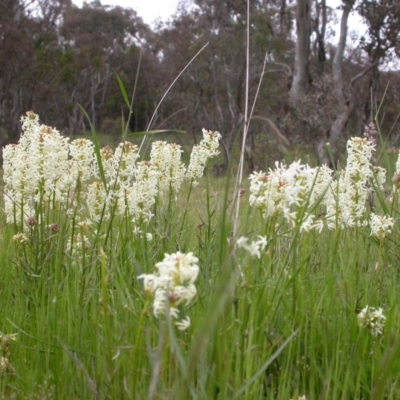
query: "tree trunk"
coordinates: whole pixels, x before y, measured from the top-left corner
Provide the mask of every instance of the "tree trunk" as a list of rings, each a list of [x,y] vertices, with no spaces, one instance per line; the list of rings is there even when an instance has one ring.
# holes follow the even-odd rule
[[[352,92],[352,87],[348,88],[348,92],[347,95],[343,76],[342,66],[347,37],[347,24],[349,15],[356,0],[344,0],[343,5],[343,11],[340,26],[340,36],[338,45],[333,60],[332,71],[335,84],[335,94],[339,108],[339,112],[329,132],[329,139],[333,155],[336,160],[338,148],[337,147],[339,138],[341,137],[354,107],[354,102]]]
[[[282,37],[286,38],[287,33],[286,18],[286,0],[281,0],[280,4],[279,17],[279,23],[280,29],[279,27],[281,37]]]
[[[317,0],[316,0],[317,18],[317,25],[316,29],[317,39],[317,47],[318,65],[318,69],[320,73],[324,73],[326,59],[325,40],[326,27],[327,23],[326,0],[321,0],[320,4]]]
[[[306,89],[309,84],[309,70],[308,66],[309,60],[310,36],[310,22],[311,0],[297,0],[296,21],[296,28],[297,38],[295,50],[295,60],[293,82],[290,91],[290,98],[293,103],[300,100],[301,96],[305,93]]]

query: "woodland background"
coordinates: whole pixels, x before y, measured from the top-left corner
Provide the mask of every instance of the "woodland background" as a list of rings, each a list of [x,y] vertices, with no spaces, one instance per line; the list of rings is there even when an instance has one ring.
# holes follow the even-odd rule
[[[215,172],[223,173],[235,152],[235,144],[243,129],[245,109],[245,84],[249,81],[250,107],[256,99],[248,136],[246,150],[248,170],[265,169],[273,160],[291,157],[292,153],[304,148],[316,161],[327,161],[325,143],[329,141],[336,156],[349,136],[362,135],[366,126],[372,121],[378,123],[382,136],[390,147],[399,144],[400,71],[398,58],[400,54],[400,3],[392,0],[343,0],[340,9],[334,10],[323,0],[250,0],[250,74],[246,79],[246,30],[247,0],[204,0],[182,1],[178,12],[167,22],[150,28],[133,9],[104,6],[97,0],[78,8],[69,0],[0,0],[0,146],[17,141],[20,133],[20,118],[28,109],[38,113],[43,123],[56,127],[71,137],[82,134],[90,128],[79,106],[86,110],[96,130],[121,137],[121,120],[128,120],[129,114],[116,78],[117,73],[130,93],[135,90],[130,127],[131,131],[174,128],[187,131],[186,139],[197,142],[202,128],[221,131],[224,153]],[[347,25],[350,12],[359,13],[368,33],[355,42],[350,40]],[[149,124],[159,102],[174,80],[206,43],[205,47],[174,84],[158,109],[153,124]],[[330,29],[335,25],[336,35]]]

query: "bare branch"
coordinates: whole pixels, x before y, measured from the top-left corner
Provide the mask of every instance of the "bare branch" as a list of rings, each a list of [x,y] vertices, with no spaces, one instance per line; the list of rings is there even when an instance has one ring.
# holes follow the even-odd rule
[[[379,62],[375,62],[366,68],[361,72],[352,78],[351,82],[351,86],[353,86],[356,82],[364,77],[368,72],[379,64]]]
[[[272,133],[278,141],[279,140],[285,147],[290,147],[291,145],[289,141],[280,131],[271,119],[262,116],[256,115],[250,117],[255,120],[260,120],[266,122],[269,126]]]
[[[293,73],[292,75],[292,69],[286,64],[278,62],[273,62],[269,64],[272,64],[283,67],[284,71],[285,69],[285,73],[288,77],[292,77]]]

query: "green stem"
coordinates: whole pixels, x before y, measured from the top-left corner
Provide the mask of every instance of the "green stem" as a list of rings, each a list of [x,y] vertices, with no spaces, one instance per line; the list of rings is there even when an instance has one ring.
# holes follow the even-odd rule
[[[183,231],[184,223],[185,222],[189,206],[188,208],[188,206],[191,195],[192,190],[193,186],[193,179],[190,184],[188,195],[186,201],[186,206],[183,214],[182,221],[179,233],[180,233]]]
[[[144,306],[139,318],[137,333],[135,340],[133,351],[133,369],[132,388],[132,392],[133,398],[137,398],[136,394],[137,386],[138,369],[139,361],[139,352],[142,339],[142,335],[144,326],[145,319],[150,303],[150,301],[148,297],[145,302]]]

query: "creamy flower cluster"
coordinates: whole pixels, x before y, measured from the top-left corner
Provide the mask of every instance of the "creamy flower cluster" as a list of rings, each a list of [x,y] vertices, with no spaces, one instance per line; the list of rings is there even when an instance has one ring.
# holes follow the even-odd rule
[[[153,143],[150,155],[150,162],[157,174],[158,186],[162,191],[169,190],[176,194],[179,190],[185,177],[186,169],[185,165],[181,162],[181,154],[183,151],[180,145],[173,143],[168,143],[161,141],[157,141]]]
[[[0,347],[1,351],[0,362],[0,374],[2,374],[8,372],[13,371],[13,367],[10,361],[11,351],[11,341],[16,341],[18,334],[9,334],[7,335],[0,333]]]
[[[371,213],[370,220],[371,236],[373,236],[377,237],[380,239],[384,239],[386,235],[391,233],[395,222],[393,218],[389,216],[385,216],[377,215],[373,213]]]
[[[68,157],[68,140],[60,136],[59,132],[52,128],[39,124],[38,116],[30,111],[22,121],[23,134],[18,144],[6,146],[3,150],[3,164],[5,188],[5,194],[4,199],[5,203],[6,221],[10,223],[24,224],[24,220],[35,215],[36,205],[40,197],[42,204],[42,210],[46,210],[50,204],[55,205],[59,204],[63,197],[66,188],[62,178],[66,172],[66,161]]]
[[[323,226],[322,221],[315,220],[315,216],[311,211],[315,203],[326,190],[331,183],[333,171],[325,166],[314,168],[297,161],[288,166],[277,162],[274,170],[270,169],[268,173],[260,172],[254,172],[250,177],[250,205],[256,207],[261,211],[264,218],[270,218],[282,215],[291,226],[297,226],[300,222],[300,231],[308,231],[312,229],[321,230]]]
[[[5,193],[4,198],[7,223],[13,223],[26,230],[28,219],[34,217],[41,223],[40,218],[46,218],[50,211],[60,211],[79,220],[81,214],[89,213],[91,222],[107,221],[112,215],[127,216],[134,221],[149,221],[153,216],[152,211],[157,196],[167,193],[176,195],[185,179],[199,179],[203,172],[207,159],[218,154],[217,148],[220,137],[218,132],[203,131],[204,138],[199,145],[194,146],[188,171],[181,160],[182,148],[178,145],[161,141],[153,142],[149,162],[145,161],[138,162],[139,155],[137,146],[129,142],[121,143],[114,152],[109,146],[102,148],[100,154],[103,174],[98,164],[93,143],[87,139],[79,139],[69,142],[69,138],[62,137],[56,129],[40,124],[38,116],[32,112],[28,112],[21,120],[23,132],[18,144],[6,146],[3,150]]]
[[[252,257],[256,256],[259,260],[261,257],[261,253],[265,248],[267,244],[267,238],[259,235],[258,240],[250,242],[249,244],[249,239],[245,237],[241,237],[237,240],[236,245],[237,248],[241,248],[246,250]]]
[[[381,188],[385,182],[386,178],[386,171],[381,168],[374,168],[371,162],[372,155],[375,149],[375,145],[364,138],[355,137],[348,140],[347,145],[348,156],[347,161],[346,168],[340,172],[337,180],[333,182],[325,197],[324,201],[327,211],[327,223],[329,228],[334,228],[338,225],[340,228],[353,227],[357,225],[368,225],[364,218],[367,201],[375,186]]]
[[[383,313],[382,307],[377,309],[373,307],[366,306],[365,308],[358,313],[357,317],[359,326],[370,330],[372,336],[382,335],[386,319]]]
[[[204,172],[205,167],[208,159],[217,156],[219,153],[218,149],[221,136],[219,132],[214,132],[203,129],[203,138],[199,144],[194,146],[192,150],[190,158],[190,162],[186,174],[186,178],[192,181],[193,185],[198,185],[198,179],[202,177]]]
[[[155,316],[165,315],[168,312],[178,329],[183,330],[187,329],[190,325],[190,320],[189,316],[179,321],[180,313],[179,307],[182,303],[189,304],[198,293],[194,284],[199,273],[198,258],[191,253],[184,254],[180,252],[170,254],[165,254],[163,261],[159,262],[155,265],[158,271],[154,274],[141,274],[137,279],[143,279],[144,289],[154,297],[153,306],[153,311]]]
[[[371,235],[382,237],[391,232],[394,220],[389,217],[378,217],[374,213],[369,221],[365,219],[367,201],[374,188],[383,188],[386,178],[386,172],[384,168],[372,166],[371,159],[376,146],[365,138],[354,137],[347,142],[348,159],[345,169],[340,171],[335,179],[332,170],[325,165],[316,168],[312,168],[297,161],[289,165],[276,163],[275,169],[270,169],[268,173],[260,172],[254,172],[250,177],[250,205],[256,207],[261,211],[264,218],[283,216],[287,222],[293,226],[300,226],[300,231],[316,230],[321,231],[326,225],[329,229],[340,228],[350,228],[359,225],[371,225]],[[319,210],[318,217],[314,213],[315,208]]]

